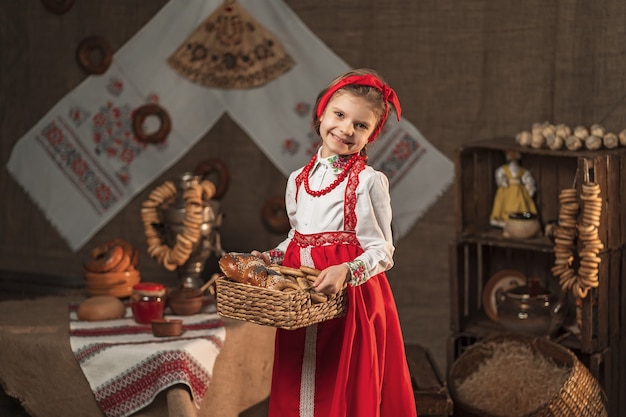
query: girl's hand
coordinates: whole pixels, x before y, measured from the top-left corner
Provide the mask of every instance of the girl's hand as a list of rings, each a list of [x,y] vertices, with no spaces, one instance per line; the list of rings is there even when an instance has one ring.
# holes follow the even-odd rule
[[[251,253],[252,255],[257,257],[263,260],[266,265],[268,265],[270,264],[270,260],[269,255],[268,255],[256,250],[252,250]]]
[[[339,293],[346,285],[349,274],[349,269],[347,265],[343,264],[331,266],[321,272],[312,285],[316,291],[324,294],[331,295]]]

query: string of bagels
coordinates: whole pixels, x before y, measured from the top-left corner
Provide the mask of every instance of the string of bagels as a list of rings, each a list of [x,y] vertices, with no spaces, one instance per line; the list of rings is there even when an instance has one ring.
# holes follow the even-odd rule
[[[551,269],[553,276],[558,276],[560,285],[563,292],[571,291],[574,296],[581,299],[585,298],[590,290],[599,286],[599,265],[601,261],[599,254],[604,247],[598,233],[603,202],[599,184],[590,182],[587,179],[582,185],[579,203],[576,188],[562,189],[558,197],[560,202],[558,225],[555,232],[554,248],[555,258],[554,265]],[[574,268],[573,264],[575,259],[576,237],[581,242],[578,252],[578,269]],[[582,204],[582,214],[577,222]]]
[[[203,201],[212,199],[216,192],[216,187],[214,183],[208,180],[200,180],[193,179],[183,193],[183,198],[185,202],[185,217],[183,223],[183,232],[177,234],[175,243],[171,247],[163,242],[160,232],[156,227],[161,224],[158,213],[159,208],[165,203],[170,201],[177,195],[177,189],[172,181],[166,181],[161,185],[156,187],[149,195],[148,199],[142,203],[141,214],[146,241],[148,246],[147,250],[148,254],[166,269],[171,272],[186,262],[190,256],[195,244],[199,241],[201,235],[200,227],[203,222]]]

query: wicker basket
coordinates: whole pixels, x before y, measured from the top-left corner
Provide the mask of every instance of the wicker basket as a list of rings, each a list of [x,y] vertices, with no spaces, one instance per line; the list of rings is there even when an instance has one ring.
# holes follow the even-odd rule
[[[321,303],[312,303],[309,293],[305,291],[278,291],[232,281],[221,275],[216,281],[217,309],[221,316],[289,330],[304,327],[327,320],[345,315],[347,300],[343,291],[334,297],[329,297],[328,301]]]
[[[533,411],[523,417],[604,417],[608,416],[606,408],[607,399],[599,384],[586,367],[578,359],[572,351],[558,344],[543,338],[511,334],[496,336],[470,346],[451,366],[448,376],[448,385],[455,404],[455,416],[464,417],[507,417],[492,414],[460,400],[457,389],[458,384],[474,373],[485,360],[490,358],[494,349],[484,347],[488,343],[505,343],[511,341],[516,341],[528,344],[532,351],[552,360],[560,367],[565,367],[569,369],[569,375],[554,397],[548,402],[540,405]],[[489,384],[490,380],[483,383]]]

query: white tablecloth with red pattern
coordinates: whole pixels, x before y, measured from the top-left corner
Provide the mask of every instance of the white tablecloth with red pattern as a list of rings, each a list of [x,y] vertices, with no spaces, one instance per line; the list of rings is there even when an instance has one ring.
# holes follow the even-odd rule
[[[225,340],[225,329],[223,321],[217,314],[214,303],[206,303],[201,313],[190,316],[165,316],[183,320],[183,334],[178,337],[154,337],[150,325],[135,324],[128,306],[124,319],[92,322],[78,320],[76,316],[76,305],[71,305],[69,327],[71,349],[85,376],[103,413],[108,417],[125,417],[143,408],[152,402],[158,393],[176,384],[183,384],[189,387],[194,403],[198,408],[211,381],[213,366]]]

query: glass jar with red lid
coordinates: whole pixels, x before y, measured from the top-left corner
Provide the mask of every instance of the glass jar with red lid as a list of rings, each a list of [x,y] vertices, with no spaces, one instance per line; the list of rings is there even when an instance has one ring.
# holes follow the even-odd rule
[[[152,282],[141,282],[133,286],[133,290],[130,299],[131,310],[135,321],[140,324],[150,324],[153,319],[162,319],[165,306],[165,300],[166,290],[163,284]]]

